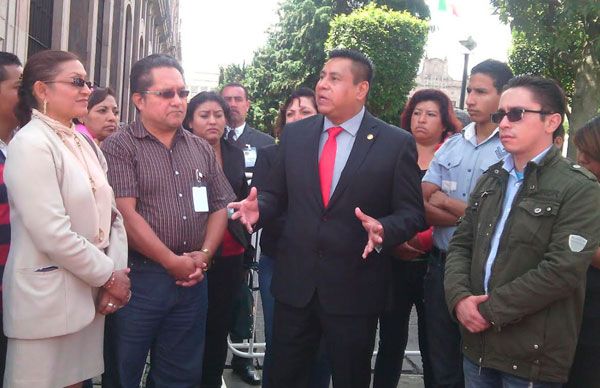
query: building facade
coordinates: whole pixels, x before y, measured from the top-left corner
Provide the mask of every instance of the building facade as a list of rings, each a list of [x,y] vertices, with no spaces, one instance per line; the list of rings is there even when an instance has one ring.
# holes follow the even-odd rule
[[[426,58],[423,59],[422,70],[417,76],[415,80],[416,87],[411,91],[410,96],[415,92],[422,89],[432,88],[442,90],[450,99],[454,107],[458,107],[460,101],[461,86],[462,82],[459,80],[455,80],[449,75],[447,59],[433,58]]]
[[[95,84],[103,87],[109,86],[115,91],[121,111],[121,120],[126,122],[134,119],[135,110],[130,101],[129,75],[132,64],[139,59],[153,53],[164,53],[172,55],[181,61],[179,0],[0,0],[0,50],[15,53],[23,62],[34,53],[47,49],[67,50],[76,53],[81,59],[88,73],[88,77]]]

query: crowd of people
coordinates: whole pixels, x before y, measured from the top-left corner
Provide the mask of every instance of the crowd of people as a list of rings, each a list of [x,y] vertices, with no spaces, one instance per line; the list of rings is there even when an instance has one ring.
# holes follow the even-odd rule
[[[144,378],[148,387],[220,388],[227,357],[227,337],[236,342],[254,336],[243,307],[250,291],[245,281],[253,261],[257,260],[266,344],[262,377],[249,358],[233,356],[233,372],[249,384],[272,388],[348,388],[397,387],[407,344],[410,313],[415,307],[425,388],[600,387],[600,148],[600,115],[570,132],[577,151],[576,162],[562,156],[566,100],[559,83],[541,76],[514,75],[507,64],[489,59],[473,66],[467,83],[467,123],[442,90],[424,89],[411,94],[397,123],[384,123],[366,109],[375,69],[367,56],[355,50],[338,49],[330,51],[314,90],[303,87],[293,92],[281,106],[272,137],[246,123],[251,101],[245,86],[236,82],[189,98],[181,65],[169,55],[153,54],[133,64],[130,76],[131,99],[136,109],[136,121],[121,126],[114,91],[92,85],[78,56],[64,51],[43,51],[30,57],[24,66],[14,54],[0,52],[0,263],[3,269],[0,362],[4,387],[91,387],[91,378],[102,375],[102,387],[138,388]],[[379,345],[373,374],[370,366],[379,326]],[[251,235],[262,228],[259,239],[253,247]]]

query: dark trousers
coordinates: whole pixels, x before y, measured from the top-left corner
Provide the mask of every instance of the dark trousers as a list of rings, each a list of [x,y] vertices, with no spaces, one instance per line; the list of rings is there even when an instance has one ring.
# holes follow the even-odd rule
[[[325,312],[319,301],[317,293],[306,307],[299,308],[287,305],[276,301],[275,306],[273,328],[273,361],[271,373],[271,388],[309,388],[309,371],[314,364],[321,340],[324,340],[327,356],[331,363],[334,388],[368,388],[370,384],[372,355],[378,318],[378,314],[362,315],[336,315]]]
[[[393,308],[380,316],[379,347],[375,366],[373,388],[397,388],[401,374],[404,355],[408,341],[410,316],[413,304],[416,308],[418,319],[418,337],[424,376],[424,387],[428,388],[432,387],[431,374],[431,367],[428,352],[428,344],[426,332],[423,282],[427,267],[427,261],[402,261],[394,260],[392,264],[393,276]]]
[[[262,374],[262,388],[271,388],[269,375],[272,368],[272,347],[273,335],[272,331],[275,300],[270,290],[274,267],[275,259],[262,253],[258,264],[260,293],[263,310],[265,338],[266,346]],[[331,368],[327,359],[323,340],[314,363],[310,370],[309,388],[329,388],[331,377]]]
[[[105,375],[103,379],[103,387],[138,388],[146,362],[148,352],[151,352],[150,367],[146,387],[151,388],[191,388],[200,385],[207,305],[207,283],[203,281],[192,287],[180,287],[175,284],[175,280],[159,265],[148,260],[130,262],[131,270],[130,274],[132,295],[130,302],[111,317],[107,334],[109,345],[105,351]]]
[[[563,386],[566,388],[581,388],[585,387],[596,388],[600,387],[600,346],[596,345],[587,345],[579,343],[576,352],[573,364],[570,373],[568,382]]]
[[[424,296],[429,358],[431,363],[433,387],[440,388],[464,388],[463,361],[461,346],[461,338],[458,325],[451,317],[445,299],[444,285],[445,253],[434,250],[424,280]]]
[[[7,349],[7,338],[4,334],[3,329],[3,316],[0,311],[0,387],[4,379],[5,368]],[[1,298],[1,293],[0,296]]]
[[[206,326],[205,347],[202,368],[202,388],[221,387],[223,371],[227,355],[227,338],[232,322],[232,305],[235,294],[240,288],[243,278],[243,255],[223,257],[215,257],[211,269],[207,272],[208,290],[208,309]]]

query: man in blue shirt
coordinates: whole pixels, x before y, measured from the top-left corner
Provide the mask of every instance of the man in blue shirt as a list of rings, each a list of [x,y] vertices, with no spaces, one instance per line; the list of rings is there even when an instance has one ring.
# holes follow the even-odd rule
[[[445,258],[448,245],[458,221],[464,214],[469,195],[482,173],[491,165],[502,159],[506,154],[499,140],[497,125],[490,121],[490,114],[497,110],[502,88],[513,75],[509,67],[504,63],[493,60],[487,60],[472,68],[467,89],[467,110],[473,122],[465,127],[462,132],[448,139],[436,153],[423,180],[422,186],[427,219],[428,223],[434,227],[433,235],[434,249],[425,280],[425,303],[428,341],[433,374],[433,387],[463,387],[462,360],[460,345],[460,335],[457,324],[451,319],[446,306],[443,287]]]

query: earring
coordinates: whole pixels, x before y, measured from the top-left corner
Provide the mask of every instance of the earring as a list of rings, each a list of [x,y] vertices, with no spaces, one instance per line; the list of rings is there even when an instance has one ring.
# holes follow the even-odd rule
[[[46,115],[47,109],[47,101],[48,100],[44,99],[43,104],[43,112],[41,112],[45,115]]]

